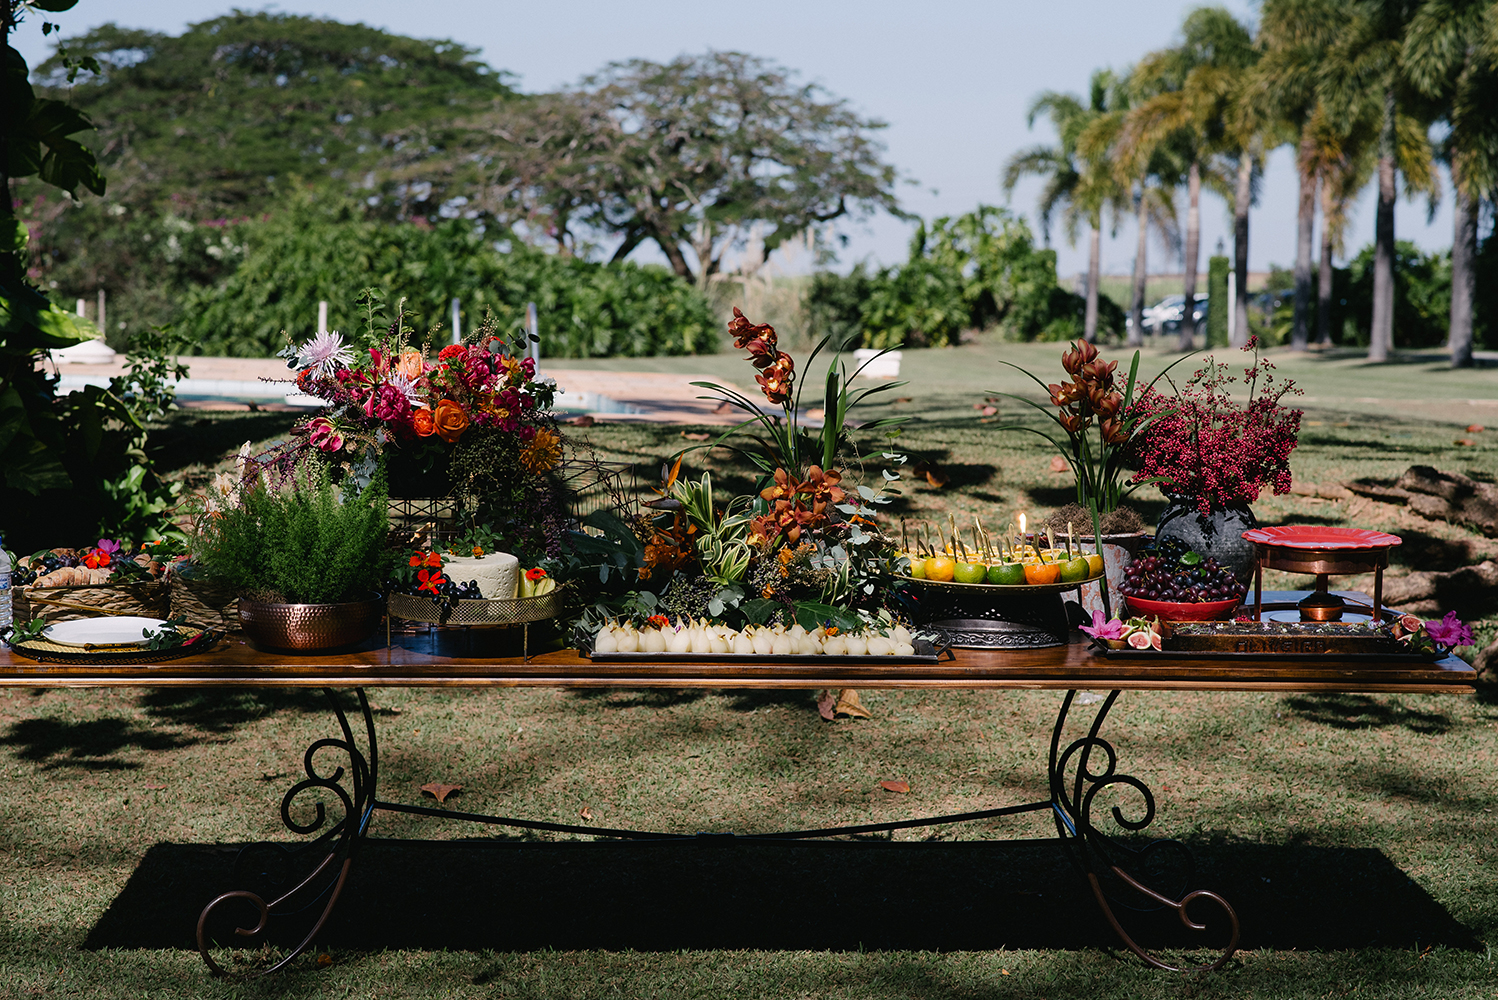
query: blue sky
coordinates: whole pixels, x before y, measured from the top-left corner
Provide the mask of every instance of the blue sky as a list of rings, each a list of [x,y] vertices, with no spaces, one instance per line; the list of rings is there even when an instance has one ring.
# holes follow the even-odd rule
[[[1152,49],[1175,43],[1182,18],[1199,3],[1168,0],[1055,0],[1032,2],[959,0],[827,2],[820,0],[765,0],[747,5],[661,0],[643,3],[568,0],[523,4],[472,0],[293,0],[268,9],[362,22],[401,34],[454,39],[479,49],[488,63],[518,75],[520,88],[534,92],[567,84],[613,60],[637,57],[661,60],[714,48],[743,50],[781,63],[847,100],[863,114],[884,120],[888,158],[916,183],[901,190],[904,207],[925,217],[963,212],[982,202],[1005,204],[997,175],[1013,151],[1054,138],[1044,124],[1026,129],[1027,105],[1044,89],[1084,92],[1090,72],[1100,67],[1124,68]],[[1251,218],[1251,267],[1293,264],[1296,190],[1290,153],[1282,148],[1272,157],[1259,205]],[[68,35],[111,20],[123,25],[177,33],[187,24],[225,13],[233,4],[211,0],[132,0],[127,4],[82,0],[72,11],[52,16]],[[904,259],[909,226],[885,216],[843,228],[850,241],[839,257],[844,268],[860,258],[887,265]],[[1428,222],[1426,203],[1399,203],[1395,233],[1429,249],[1448,247],[1452,239],[1449,197]],[[1231,247],[1229,210],[1219,198],[1203,194],[1203,263],[1220,238]],[[1128,221],[1103,241],[1104,272],[1125,273],[1132,268],[1135,239]],[[1353,253],[1373,239],[1374,199],[1369,189],[1354,211],[1346,246]],[[35,17],[12,40],[33,66],[50,52]],[[1057,232],[1055,242],[1063,275],[1085,268],[1085,240],[1072,249]],[[1009,207],[1035,221],[1036,180],[1018,186]],[[1151,273],[1180,270],[1158,244],[1151,244]],[[1256,4],[1229,0],[1223,5],[1245,20],[1253,20]]]

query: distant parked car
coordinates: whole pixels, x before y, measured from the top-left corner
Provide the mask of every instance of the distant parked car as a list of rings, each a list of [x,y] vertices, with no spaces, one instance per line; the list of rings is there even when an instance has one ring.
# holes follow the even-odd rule
[[[1179,332],[1184,310],[1184,295],[1178,294],[1166,297],[1144,311],[1143,316],[1143,326],[1146,331],[1157,335],[1162,332]],[[1193,315],[1199,329],[1205,322],[1208,314],[1208,296],[1202,295],[1194,299]]]

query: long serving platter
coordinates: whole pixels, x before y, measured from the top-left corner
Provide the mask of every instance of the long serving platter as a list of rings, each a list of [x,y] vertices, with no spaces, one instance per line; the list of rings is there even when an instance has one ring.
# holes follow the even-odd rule
[[[950,647],[936,645],[922,640],[913,644],[918,651],[914,656],[877,655],[854,656],[819,654],[791,654],[787,655],[670,653],[645,652],[617,653],[583,652],[589,659],[598,663],[664,664],[713,662],[725,664],[812,665],[839,664],[886,664],[929,665],[956,658]]]
[[[1033,594],[1062,593],[1076,589],[1088,583],[1096,583],[1103,578],[1099,575],[1086,580],[1045,584],[1011,584],[961,583],[953,581],[937,581],[906,576],[897,576],[896,579],[903,584],[913,584],[946,591],[969,592],[988,592],[992,594]]]

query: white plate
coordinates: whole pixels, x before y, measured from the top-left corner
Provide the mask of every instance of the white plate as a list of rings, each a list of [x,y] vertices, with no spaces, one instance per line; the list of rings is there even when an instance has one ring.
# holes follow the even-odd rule
[[[150,641],[143,636],[146,629],[160,629],[166,622],[157,618],[134,616],[116,616],[76,620],[57,623],[47,627],[43,633],[44,638],[55,643],[71,646],[126,645],[145,646]]]
[[[1261,620],[1273,622],[1292,623],[1301,623],[1300,611],[1296,609],[1283,610],[1263,613]],[[1365,623],[1371,621],[1371,615],[1345,611],[1340,621],[1344,623]]]

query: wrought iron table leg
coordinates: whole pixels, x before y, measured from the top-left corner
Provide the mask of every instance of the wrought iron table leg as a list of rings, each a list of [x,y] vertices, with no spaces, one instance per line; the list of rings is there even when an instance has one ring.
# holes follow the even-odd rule
[[[1156,813],[1153,795],[1143,781],[1131,775],[1119,773],[1116,750],[1098,734],[1120,691],[1111,691],[1098,710],[1086,735],[1061,748],[1064,727],[1077,692],[1067,691],[1059,711],[1050,747],[1049,776],[1056,832],[1085,874],[1102,912],[1126,947],[1149,965],[1169,971],[1207,971],[1221,968],[1236,950],[1240,934],[1239,919],[1230,904],[1218,894],[1203,890],[1185,891],[1194,874],[1189,851],[1176,840],[1156,840],[1137,850],[1097,830],[1090,819],[1093,799],[1104,787],[1125,786],[1142,797],[1143,815],[1131,819],[1116,805],[1110,809],[1113,820],[1124,832],[1140,832],[1152,822]],[[1214,962],[1198,967],[1175,967],[1151,955],[1133,940],[1118,918],[1117,909],[1151,910],[1174,909],[1185,926],[1193,930],[1204,930],[1206,925],[1192,920],[1186,909],[1198,899],[1217,904],[1227,916],[1231,930],[1230,941]],[[1129,873],[1126,862],[1141,863],[1159,851],[1174,851],[1186,862],[1179,888],[1172,893],[1159,892]],[[1110,897],[1102,881],[1109,876],[1148,901],[1145,905],[1135,905]],[[1106,760],[1104,766],[1096,770],[1091,767],[1094,750]]]
[[[207,924],[214,910],[234,900],[246,900],[258,914],[253,927],[235,927],[236,936],[252,940],[265,932],[272,917],[285,914],[299,900],[311,896],[299,909],[315,905],[319,897],[327,895],[323,910],[303,939],[285,956],[259,974],[277,972],[306,950],[331,915],[345,885],[358,844],[364,838],[375,805],[378,779],[378,745],[367,697],[362,689],[355,689],[364,722],[365,751],[361,751],[334,689],[324,689],[341,729],[341,738],[319,739],[306,749],[303,765],[306,777],[294,784],[283,798],[280,812],[284,826],[302,836],[323,831],[313,841],[286,852],[294,858],[325,848],[313,870],[292,888],[268,903],[257,893],[239,889],[221,894],[204,907],[197,924],[196,939],[203,960],[214,974],[226,974],[210,953]],[[299,824],[290,814],[294,799],[313,788],[332,793],[342,810],[342,817],[332,824],[322,800],[316,802],[313,820]],[[331,774],[320,773],[315,759],[322,750],[334,750],[348,756],[347,767],[340,763]]]

